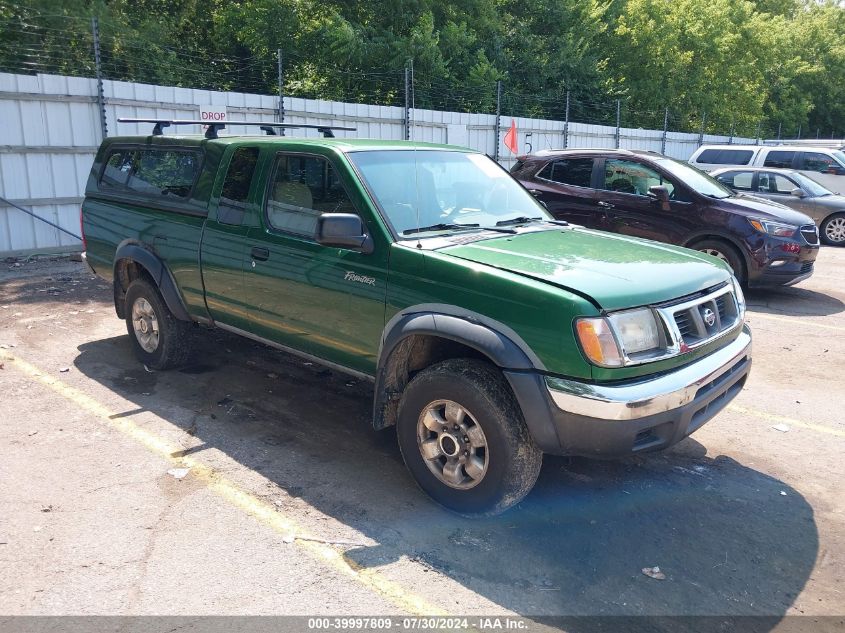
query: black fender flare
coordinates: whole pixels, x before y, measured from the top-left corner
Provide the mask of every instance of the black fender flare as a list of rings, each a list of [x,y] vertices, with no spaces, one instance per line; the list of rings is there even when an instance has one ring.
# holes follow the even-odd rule
[[[192,320],[172,274],[161,258],[146,246],[138,242],[127,240],[119,245],[115,253],[114,264],[115,307],[119,318],[125,318],[125,311],[119,296],[118,290],[120,283],[118,268],[119,263],[123,260],[129,260],[141,266],[150,276],[159,290],[168,308],[176,319],[187,321]]]
[[[536,379],[546,368],[543,363],[517,333],[507,326],[484,316],[446,305],[430,304],[406,308],[392,318],[383,331],[375,382],[373,425],[376,430],[395,425],[399,399],[407,381],[407,361],[411,351],[409,344],[415,335],[431,336],[456,342],[476,350],[503,371],[523,411],[526,423],[540,447],[553,445],[558,440],[554,428],[529,413],[534,409],[531,402],[540,403],[543,394],[536,390],[541,382]]]

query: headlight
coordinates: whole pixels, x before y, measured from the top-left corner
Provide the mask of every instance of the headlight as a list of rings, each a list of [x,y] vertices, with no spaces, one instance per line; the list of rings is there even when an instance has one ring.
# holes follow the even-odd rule
[[[582,349],[589,361],[599,366],[610,367],[618,367],[623,365],[623,358],[615,338],[606,319],[600,317],[596,318],[587,318],[579,319],[576,323],[576,331]]]
[[[746,303],[744,295],[739,282],[735,276],[732,276],[732,282],[733,286],[738,309],[738,317],[740,321],[744,321],[746,309]]]
[[[589,360],[595,364],[606,367],[616,367],[623,366],[627,357],[633,354],[654,350],[660,347],[659,327],[652,311],[648,309],[639,309],[610,315],[606,318],[600,317],[579,319],[576,323],[576,330],[582,349]]]
[[[787,224],[765,220],[749,219],[750,223],[754,229],[762,233],[766,233],[770,235],[781,237],[790,237],[794,236],[799,227]]]

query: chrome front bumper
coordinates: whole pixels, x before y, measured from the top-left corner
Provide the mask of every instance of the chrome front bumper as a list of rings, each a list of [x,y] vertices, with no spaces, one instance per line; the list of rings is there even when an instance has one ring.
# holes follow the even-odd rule
[[[600,385],[549,377],[545,379],[547,391],[557,408],[569,414],[610,421],[636,420],[681,408],[693,402],[701,391],[711,383],[717,383],[724,374],[733,370],[742,359],[751,355],[751,334],[747,326],[743,326],[739,336],[728,345],[695,362],[676,371],[654,378],[616,385]]]

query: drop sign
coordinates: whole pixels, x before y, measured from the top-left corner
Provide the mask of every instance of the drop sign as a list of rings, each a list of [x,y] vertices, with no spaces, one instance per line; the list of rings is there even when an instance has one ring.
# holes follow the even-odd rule
[[[200,107],[200,120],[206,123],[225,123],[227,120],[226,106],[215,106],[209,105]],[[203,130],[208,129],[204,125]]]

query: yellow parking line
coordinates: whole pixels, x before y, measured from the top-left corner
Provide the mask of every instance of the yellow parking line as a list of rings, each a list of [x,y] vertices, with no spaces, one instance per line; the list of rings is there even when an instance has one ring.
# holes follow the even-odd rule
[[[748,312],[747,315],[751,318],[760,318],[798,324],[804,326],[808,325],[826,329],[829,329],[839,331],[845,331],[845,327],[831,325],[818,323],[812,320],[804,320],[778,316],[764,313]]]
[[[160,437],[138,426],[127,418],[118,416],[96,400],[73,387],[43,372],[33,365],[5,351],[5,361],[12,361],[5,369],[13,367],[90,413],[100,418],[102,422],[137,441],[152,452],[182,467],[190,468],[192,476],[200,481],[211,491],[235,507],[246,512],[288,539],[293,538],[293,543],[319,562],[328,566],[365,586],[410,615],[446,616],[450,614],[407,590],[375,570],[363,568],[343,554],[339,549],[312,539],[307,532],[292,519],[224,477],[220,472],[190,457],[173,458],[183,448],[172,445]]]
[[[787,424],[788,425],[815,431],[839,437],[845,437],[845,430],[836,429],[822,425],[807,422],[787,417],[747,408],[737,405],[729,405],[728,410],[745,415],[751,415],[771,422]]]

